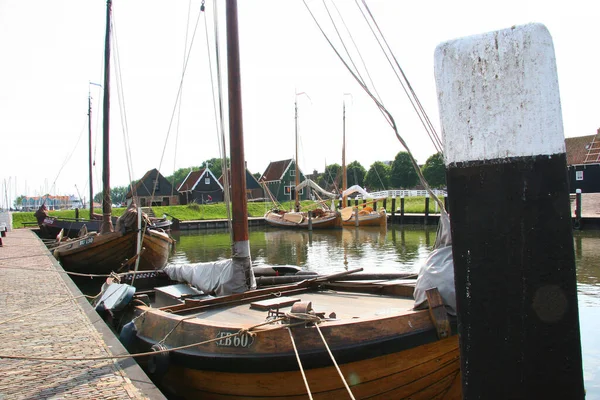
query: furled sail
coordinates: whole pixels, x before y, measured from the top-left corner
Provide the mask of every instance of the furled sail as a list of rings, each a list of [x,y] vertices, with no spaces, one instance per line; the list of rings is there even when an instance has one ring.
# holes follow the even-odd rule
[[[339,197],[335,194],[327,191],[322,188],[316,183],[310,179],[306,179],[296,187],[296,191],[298,191],[303,188],[307,186],[309,186],[323,195],[329,198],[335,198]]]

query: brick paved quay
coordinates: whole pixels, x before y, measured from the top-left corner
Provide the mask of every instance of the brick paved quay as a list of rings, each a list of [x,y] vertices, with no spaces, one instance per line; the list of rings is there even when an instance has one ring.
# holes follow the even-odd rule
[[[0,248],[0,400],[19,399],[165,399],[132,359],[92,361],[41,361],[8,359],[1,356],[74,357],[94,357],[123,354],[125,350],[84,297],[62,303],[39,313],[24,315],[81,294],[34,232],[27,229],[18,229],[7,233]]]

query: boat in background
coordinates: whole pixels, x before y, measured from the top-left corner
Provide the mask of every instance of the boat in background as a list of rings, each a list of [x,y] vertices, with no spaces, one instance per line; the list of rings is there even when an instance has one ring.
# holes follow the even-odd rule
[[[102,201],[103,211],[101,229],[97,232],[89,232],[71,241],[62,242],[54,249],[53,253],[66,271],[88,274],[108,274],[133,267],[135,260],[135,270],[145,270],[159,269],[166,265],[167,260],[175,241],[162,229],[151,229],[151,220],[132,203],[125,213],[117,219],[116,229],[113,229],[112,208],[110,193],[109,117],[110,103],[110,56],[112,1],[108,0],[107,5],[105,46],[103,128],[103,197]]]
[[[314,182],[308,179],[301,183],[299,182],[300,176],[300,170],[298,166],[298,111],[297,98],[298,94],[296,94],[295,109],[295,178],[294,194],[295,204],[293,211],[286,211],[278,207],[265,213],[264,217],[267,224],[271,226],[280,228],[303,229],[324,229],[341,228],[342,224],[341,215],[338,211],[333,208],[329,208],[324,201],[319,202],[314,209],[306,211],[301,211],[300,202],[300,191],[306,187],[308,190],[312,189],[325,195],[330,198],[336,198],[335,194],[329,193],[322,189]],[[265,190],[274,203],[276,202],[267,186],[263,185]]]
[[[351,188],[347,188],[347,174],[345,154],[346,140],[346,120],[345,116],[346,112],[345,99],[343,102],[343,132],[342,155],[342,203],[343,207],[340,212],[343,226],[353,226],[357,227],[364,226],[387,226],[387,214],[384,208],[377,210],[365,203],[361,209],[357,206],[352,207],[347,205],[347,196],[354,193],[359,192],[365,198],[371,197],[364,189],[357,185],[353,185]]]

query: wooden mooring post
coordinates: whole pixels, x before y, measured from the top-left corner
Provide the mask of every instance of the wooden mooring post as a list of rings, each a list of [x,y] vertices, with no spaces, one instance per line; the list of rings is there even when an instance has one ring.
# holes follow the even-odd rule
[[[584,399],[584,392],[575,265],[563,126],[553,41],[546,27],[540,24],[529,24],[504,30],[459,39],[440,44],[435,51],[435,72],[447,170],[448,199],[451,219],[463,393],[463,399]]]

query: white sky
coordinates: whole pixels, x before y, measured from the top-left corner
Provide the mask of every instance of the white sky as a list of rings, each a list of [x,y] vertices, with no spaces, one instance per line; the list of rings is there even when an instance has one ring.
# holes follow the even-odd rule
[[[101,189],[101,106],[102,92],[87,82],[102,82],[105,0],[0,0],[0,181],[3,205],[16,195],[73,194],[88,198],[87,145],[87,90],[92,92],[95,166],[94,193]],[[294,92],[308,93],[298,98],[301,146],[299,163],[304,172],[323,171],[325,163],[341,163],[342,103],[345,92],[347,107],[347,162],[358,160],[367,170],[374,161],[392,160],[402,148],[370,99],[365,95],[328,46],[300,0],[239,0],[241,67],[246,161],[251,172],[263,172],[269,162],[294,157]],[[189,0],[114,0],[113,8],[134,179],[138,179],[149,169],[158,168],[165,177],[178,168],[199,165],[205,160],[219,156],[215,126],[204,22],[200,19],[184,83],[181,112],[167,136],[182,70]],[[590,1],[550,1],[510,0],[496,3],[476,1],[423,1],[371,0],[367,3],[438,132],[439,124],[433,68],[434,47],[447,40],[531,22],[545,23],[553,37],[557,60],[565,133],[567,137],[594,134],[599,126],[600,91],[597,13],[592,10]],[[399,85],[358,15],[354,0],[335,1],[357,43],[383,101],[391,109],[400,129],[420,164],[435,151]],[[111,186],[126,186],[129,182],[117,88],[113,79],[111,101]],[[319,21],[330,27],[319,0],[311,0],[308,5],[318,12]],[[190,33],[194,27],[201,1],[191,2]],[[207,16],[212,34],[213,1],[207,0]]]

